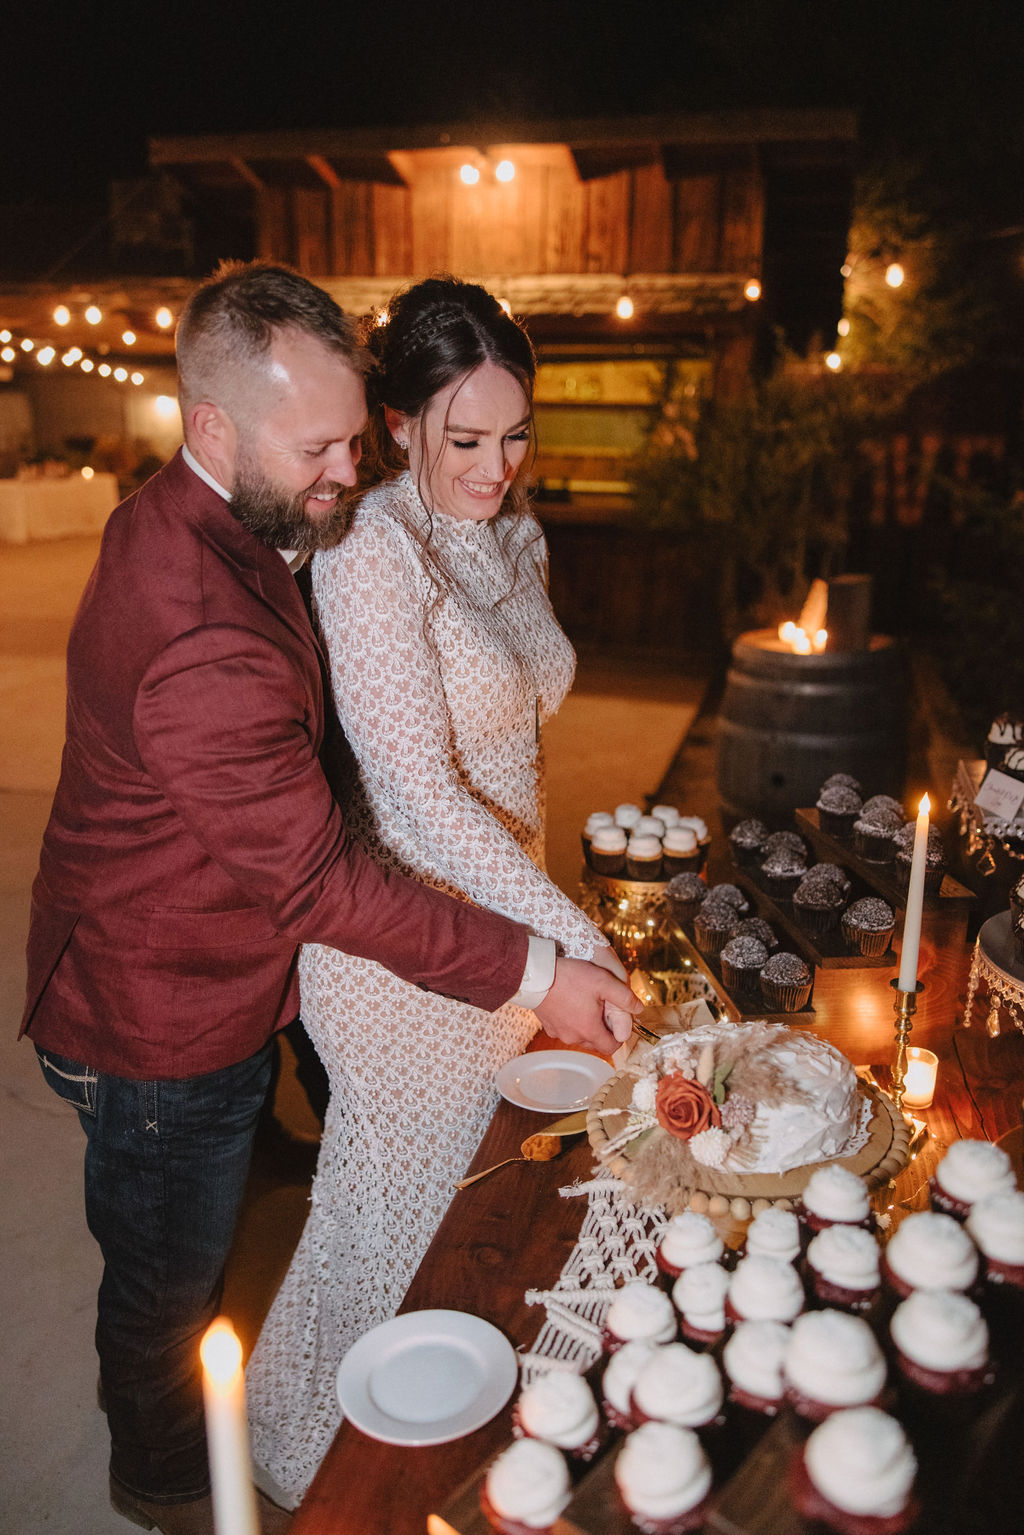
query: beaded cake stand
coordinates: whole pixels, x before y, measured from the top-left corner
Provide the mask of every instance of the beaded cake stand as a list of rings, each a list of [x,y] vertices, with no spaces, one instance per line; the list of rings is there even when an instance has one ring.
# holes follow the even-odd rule
[[[1008,910],[989,918],[982,926],[975,943],[967,989],[965,1010],[963,1022],[965,1028],[971,1026],[973,1005],[979,985],[983,983],[987,989],[989,1006],[986,1022],[988,1036],[995,1038],[1000,1034],[1000,1007],[1004,1010],[1017,1029],[1024,1033],[1024,966],[1018,958],[1012,935],[1010,914]]]

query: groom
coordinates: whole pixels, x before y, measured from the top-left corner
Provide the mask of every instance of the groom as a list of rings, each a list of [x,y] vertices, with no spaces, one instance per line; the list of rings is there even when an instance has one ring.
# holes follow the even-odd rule
[[[86,1217],[105,1257],[96,1336],[111,1437],[110,1500],[131,1521],[175,1535],[213,1531],[196,1349],[216,1308],[270,1066],[271,1036],[298,1013],[295,960],[299,942],[320,942],[381,962],[407,981],[489,1010],[511,999],[534,1009],[547,1033],[609,1053],[615,1046],[603,1009],[638,1010],[609,949],[597,964],[556,957],[553,944],[514,923],[380,868],[351,841],[318,761],[324,732],[323,661],[292,572],[307,554],[342,537],[366,419],[363,354],[351,325],[325,293],[287,269],[229,264],[198,290],[182,314],[176,342],[185,448],[111,516],[68,643],[67,742],[33,896],[25,1023],[51,1087],[77,1108],[85,1133]],[[264,1530],[285,1529],[286,1515],[264,1503]]]

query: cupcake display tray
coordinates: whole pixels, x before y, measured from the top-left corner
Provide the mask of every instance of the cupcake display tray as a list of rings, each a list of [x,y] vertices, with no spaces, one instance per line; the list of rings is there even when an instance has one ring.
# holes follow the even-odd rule
[[[916,1492],[920,1505],[919,1517],[906,1525],[906,1535],[1008,1535],[1019,1528],[1021,1481],[1019,1445],[1024,1434],[1024,1405],[1019,1384],[1006,1370],[980,1404],[965,1416],[940,1411],[926,1422],[888,1406],[903,1423],[918,1460]],[[706,1445],[716,1474],[703,1523],[695,1527],[709,1535],[825,1535],[824,1528],[801,1513],[793,1498],[792,1470],[811,1429],[786,1408],[764,1428],[728,1423]],[[621,1438],[617,1437],[575,1486],[569,1505],[544,1535],[637,1535],[637,1527],[622,1504],[614,1478],[614,1463]],[[496,1535],[479,1505],[488,1466],[479,1468],[427,1524],[428,1535]]]
[[[685,926],[672,920],[663,925],[662,937],[678,964],[688,970],[696,969],[706,975],[728,1016],[738,1019],[763,1019],[791,1024],[809,1023],[814,1020],[814,973],[812,961],[806,954],[801,954],[812,967],[812,988],[807,1004],[799,1010],[784,1012],[767,1010],[757,991],[746,994],[737,990],[731,990],[724,984],[719,957],[700,950],[692,936],[692,924]],[[771,912],[758,909],[749,914],[763,916],[778,930],[782,924],[776,923]],[[779,931],[780,947],[787,948],[783,933]],[[757,892],[751,892],[757,907]],[[652,966],[652,971],[657,974],[657,966]]]
[[[907,887],[898,879],[894,863],[876,863],[863,859],[855,852],[852,839],[839,839],[821,829],[819,813],[815,808],[795,810],[796,829],[812,846],[818,860],[840,864],[851,874],[855,874],[899,913],[905,908]],[[960,912],[966,925],[966,914],[975,900],[974,893],[946,872],[938,893],[925,892],[925,911]]]
[[[766,887],[761,871],[755,866],[734,869],[736,883],[750,896],[758,907],[757,914],[775,928],[783,946],[793,948],[810,964],[816,967],[846,969],[875,968],[894,968],[896,960],[891,946],[879,957],[867,957],[849,948],[838,925],[826,933],[811,932],[798,920],[791,899],[771,893]],[[846,870],[852,886],[850,901],[877,893],[874,888],[866,885],[855,871]],[[839,862],[835,858],[820,861]]]

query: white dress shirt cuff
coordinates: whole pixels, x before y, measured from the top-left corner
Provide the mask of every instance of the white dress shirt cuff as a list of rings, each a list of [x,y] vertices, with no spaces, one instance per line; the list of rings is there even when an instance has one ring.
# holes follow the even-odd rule
[[[510,999],[512,1004],[528,1009],[534,1009],[544,1001],[554,981],[556,960],[556,943],[548,938],[530,935],[528,953],[520,990]]]

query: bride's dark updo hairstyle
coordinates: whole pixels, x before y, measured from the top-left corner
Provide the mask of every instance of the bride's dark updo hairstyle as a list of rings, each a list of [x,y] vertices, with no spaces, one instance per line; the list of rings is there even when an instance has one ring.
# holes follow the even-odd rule
[[[495,364],[518,380],[531,407],[536,365],[532,344],[522,328],[484,288],[446,275],[433,277],[402,291],[391,300],[383,321],[370,325],[365,341],[376,363],[367,380],[371,427],[364,438],[363,464],[368,485],[393,477],[407,467],[406,455],[397,447],[386,425],[385,406],[407,415],[411,431],[419,431],[425,449],[423,413],[433,396],[487,361]],[[518,477],[510,488],[505,502],[517,510],[525,501],[526,489]]]

